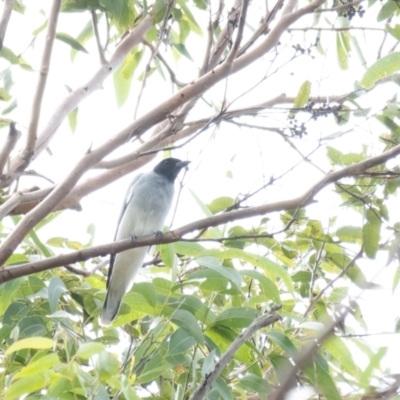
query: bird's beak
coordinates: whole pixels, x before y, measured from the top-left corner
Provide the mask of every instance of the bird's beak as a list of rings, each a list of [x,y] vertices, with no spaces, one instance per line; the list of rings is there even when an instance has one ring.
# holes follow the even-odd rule
[[[177,165],[181,168],[184,168],[188,166],[190,163],[190,161],[179,161],[181,162]]]

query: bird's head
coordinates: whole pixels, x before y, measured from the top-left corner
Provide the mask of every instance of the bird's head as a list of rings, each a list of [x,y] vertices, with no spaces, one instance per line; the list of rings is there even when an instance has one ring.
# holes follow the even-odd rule
[[[182,161],[178,159],[174,158],[171,157],[163,160],[155,166],[154,171],[155,172],[160,175],[166,178],[172,182],[174,182],[174,181],[178,175],[181,169],[187,166],[190,162],[191,161]]]

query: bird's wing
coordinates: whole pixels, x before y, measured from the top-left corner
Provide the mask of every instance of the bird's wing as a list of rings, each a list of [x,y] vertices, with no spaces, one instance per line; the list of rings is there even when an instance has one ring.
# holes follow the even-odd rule
[[[120,224],[127,207],[134,193],[134,189],[135,185],[139,179],[143,174],[138,174],[133,180],[128,188],[121,210],[118,220],[118,221],[114,238],[114,242],[116,240]],[[110,260],[107,281],[107,289],[108,289],[111,279],[116,254],[111,254],[110,256]]]

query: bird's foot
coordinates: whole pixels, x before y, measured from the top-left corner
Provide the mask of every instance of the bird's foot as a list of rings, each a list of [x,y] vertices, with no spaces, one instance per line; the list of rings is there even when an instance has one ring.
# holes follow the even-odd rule
[[[133,242],[137,240],[139,238],[135,235],[130,235],[130,239],[132,243]]]
[[[163,232],[161,231],[157,231],[155,232],[154,233],[156,238],[159,239],[163,237]]]

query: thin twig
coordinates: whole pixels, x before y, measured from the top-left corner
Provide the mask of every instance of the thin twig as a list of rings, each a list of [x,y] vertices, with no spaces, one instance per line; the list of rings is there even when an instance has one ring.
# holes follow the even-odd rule
[[[0,51],[2,50],[4,43],[5,36],[7,28],[11,15],[13,4],[13,0],[5,0],[4,3],[3,11],[0,24]]]
[[[279,310],[282,306],[274,306],[269,313],[255,319],[251,325],[238,335],[227,350],[221,357],[215,365],[214,369],[210,373],[206,375],[203,381],[190,398],[190,400],[203,400],[211,387],[212,383],[218,378],[225,367],[231,360],[236,352],[255,332],[280,320],[282,318],[278,315],[274,315],[275,311]]]
[[[246,21],[248,5],[249,4],[249,0],[242,0],[242,4],[241,9],[239,20],[239,24],[237,32],[235,41],[226,59],[226,63],[231,64],[236,57],[239,50],[239,48],[243,38],[243,34]]]
[[[97,15],[95,10],[91,11],[93,29],[95,34],[96,42],[98,50],[101,65],[108,63],[105,57],[104,50],[101,44],[99,31],[98,28],[98,20]]]
[[[156,56],[164,66],[167,70],[170,76],[171,81],[179,87],[184,87],[188,84],[178,80],[175,73],[171,67],[169,65],[165,59],[156,49],[152,44],[145,39],[144,39],[142,43],[148,47],[149,47],[152,52],[152,54],[156,54]]]
[[[3,147],[0,153],[0,176],[2,175],[4,171],[4,167],[5,167],[7,163],[11,152],[14,148],[17,142],[21,136],[21,132],[17,130],[16,131],[15,122],[11,120],[9,127],[9,132]]]
[[[335,284],[339,279],[345,275],[348,271],[362,255],[363,253],[363,248],[360,249],[360,250],[355,256],[343,269],[340,273],[321,290],[312,300],[303,315],[303,317],[306,317],[327,290]]]
[[[228,45],[232,43],[232,38],[237,19],[239,15],[241,8],[241,0],[235,0],[230,12],[226,26],[222,29],[217,41],[211,51],[207,67],[205,71],[209,71],[217,65],[220,61],[221,57]]]
[[[28,165],[34,154],[37,138],[37,133],[41,110],[42,102],[48,76],[54,40],[56,35],[57,22],[61,4],[61,0],[53,0],[53,3],[50,12],[48,25],[46,35],[46,41],[41,62],[39,78],[33,100],[30,121],[28,129],[27,141],[23,153],[23,158]]]
[[[141,100],[144,90],[149,72],[150,72],[150,66],[152,62],[156,56],[159,50],[160,45],[165,39],[166,34],[167,30],[167,26],[169,19],[170,14],[173,7],[175,3],[175,0],[169,0],[167,3],[166,10],[162,25],[160,29],[159,36],[156,46],[154,46],[148,62],[145,68],[143,76],[142,83],[138,96],[134,112],[134,119],[136,119]]]

